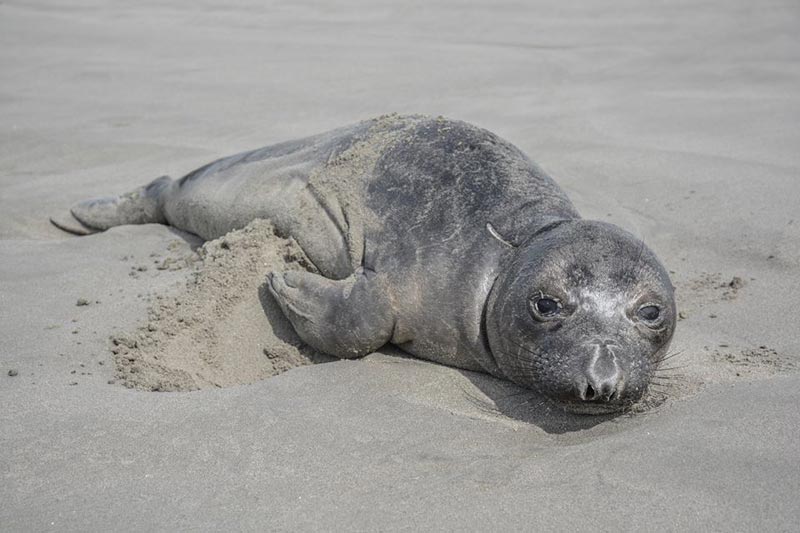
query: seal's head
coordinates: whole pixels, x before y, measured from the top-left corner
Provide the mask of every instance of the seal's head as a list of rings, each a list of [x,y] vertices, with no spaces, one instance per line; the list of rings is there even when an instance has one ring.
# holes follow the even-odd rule
[[[514,382],[537,391],[560,403],[570,411],[582,413],[604,413],[622,410],[642,397],[672,338],[676,320],[674,290],[666,271],[652,251],[640,240],[616,226],[597,221],[571,220],[552,224],[519,247],[494,284],[486,308],[486,332],[491,350],[501,371]]]

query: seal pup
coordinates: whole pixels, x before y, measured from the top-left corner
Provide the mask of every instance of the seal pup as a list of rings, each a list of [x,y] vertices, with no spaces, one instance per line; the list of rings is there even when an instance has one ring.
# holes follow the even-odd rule
[[[645,243],[613,224],[582,219],[559,186],[515,146],[488,131],[460,121],[422,116],[388,115],[318,135],[219,159],[176,180],[164,176],[126,195],[83,201],[72,207],[70,216],[52,220],[59,227],[77,233],[91,233],[122,224],[165,223],[207,239],[216,238],[257,218],[270,219],[280,236],[292,236],[319,272],[273,272],[268,288],[302,339],[317,350],[341,358],[358,358],[390,342],[416,357],[464,369],[485,372],[537,391],[573,412],[602,413],[622,410],[642,398],[672,339],[676,318],[673,288],[665,268]]]

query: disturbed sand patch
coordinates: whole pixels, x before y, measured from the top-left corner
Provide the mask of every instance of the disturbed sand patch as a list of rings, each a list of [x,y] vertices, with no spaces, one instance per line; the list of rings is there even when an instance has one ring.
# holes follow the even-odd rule
[[[701,272],[693,278],[675,282],[676,288],[676,296],[679,312],[678,319],[682,320],[695,316],[699,313],[703,313],[706,307],[720,303],[728,303],[737,299],[740,291],[748,285],[749,281],[744,277],[737,275],[726,277],[720,272]],[[717,318],[712,312],[708,318]]]
[[[295,241],[277,236],[269,221],[256,220],[244,228],[207,242],[190,257],[164,259],[157,268],[192,268],[193,272],[181,294],[169,297],[157,296],[152,300],[147,323],[132,332],[112,336],[112,352],[115,358],[118,382],[129,388],[152,391],[184,391],[249,383],[273,376],[294,367],[332,360],[303,344],[264,286],[269,271],[315,270]]]
[[[645,403],[656,405],[694,395],[706,385],[731,382],[743,379],[754,381],[766,379],[779,374],[791,373],[797,371],[797,366],[793,359],[768,346],[748,347],[735,347],[724,343],[714,347],[706,346],[673,352],[675,356],[664,363],[651,382],[648,398]]]
[[[751,288],[750,284],[756,279],[741,272],[724,272],[703,271],[692,273],[671,271],[669,271],[676,289],[675,293],[678,315],[678,330],[684,338],[682,342],[673,342],[665,360],[655,375],[639,410],[643,411],[693,396],[708,385],[734,382],[742,378],[753,380],[765,379],[781,373],[794,372],[796,368],[788,356],[766,346],[753,346],[746,343],[714,339],[717,328],[715,320],[725,320],[725,313],[737,312]]]
[[[710,352],[710,356],[713,362],[724,369],[730,378],[737,377],[767,377],[796,370],[797,366],[792,358],[785,356],[774,349],[764,345],[753,348],[744,348],[732,351],[728,345],[721,345],[715,349],[706,348],[705,352]]]
[[[723,337],[710,343],[714,336],[720,334],[714,322],[726,320],[730,313],[737,313],[746,302],[750,286],[755,278],[740,274],[702,271],[685,279],[676,280],[676,297],[678,309],[678,328],[688,328],[690,340],[685,349],[672,348],[669,360],[665,361],[653,381],[652,388],[654,395],[664,397],[667,401],[690,396],[701,390],[705,385],[734,382],[742,379],[753,380],[767,379],[775,375],[796,372],[798,368],[792,357],[766,345],[753,345],[739,339],[727,340]]]

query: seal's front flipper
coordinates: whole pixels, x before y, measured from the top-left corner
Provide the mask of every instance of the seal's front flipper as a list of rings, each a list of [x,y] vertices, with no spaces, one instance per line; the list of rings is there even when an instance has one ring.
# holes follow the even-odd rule
[[[92,199],[80,202],[72,207],[70,212],[74,220],[65,216],[51,218],[51,222],[58,227],[72,233],[85,234],[106,230],[112,227],[127,224],[166,223],[162,209],[163,201],[163,194],[168,188],[172,181],[168,176],[162,176],[146,186],[137,189],[129,193],[116,197],[107,197]]]
[[[320,351],[341,358],[358,358],[378,349],[391,339],[394,323],[393,313],[380,280],[372,273],[359,272],[344,280],[333,280],[308,272],[291,271],[282,273],[271,273],[268,282],[269,289],[303,341]]]

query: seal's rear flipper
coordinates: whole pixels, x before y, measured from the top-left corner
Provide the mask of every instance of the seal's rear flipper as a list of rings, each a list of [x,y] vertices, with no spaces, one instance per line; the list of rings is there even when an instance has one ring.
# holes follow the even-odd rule
[[[99,232],[100,230],[88,227],[75,218],[71,213],[68,212],[60,215],[50,217],[50,222],[58,228],[69,233],[82,236],[88,235]]]
[[[162,176],[146,186],[137,189],[129,193],[116,197],[105,197],[87,200],[75,204],[70,210],[72,219],[65,217],[54,217],[50,219],[52,223],[63,230],[80,235],[84,235],[108,229],[112,227],[127,224],[166,223],[162,208],[161,194],[173,181],[167,176]]]

